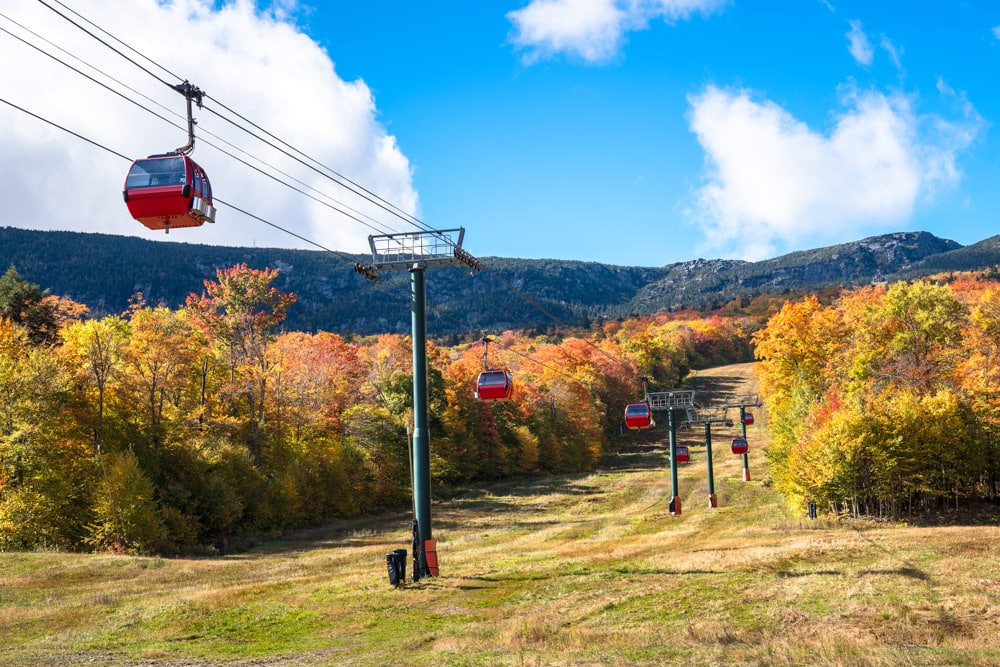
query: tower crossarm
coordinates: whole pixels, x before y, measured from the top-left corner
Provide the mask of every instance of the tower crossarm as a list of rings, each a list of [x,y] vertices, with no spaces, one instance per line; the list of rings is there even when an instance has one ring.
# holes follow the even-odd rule
[[[680,409],[693,408],[694,404],[694,390],[673,390],[664,392],[648,392],[649,407],[653,410],[676,410]]]
[[[741,395],[734,395],[726,398],[724,409],[747,407],[758,407],[762,405],[757,394],[745,394]]]

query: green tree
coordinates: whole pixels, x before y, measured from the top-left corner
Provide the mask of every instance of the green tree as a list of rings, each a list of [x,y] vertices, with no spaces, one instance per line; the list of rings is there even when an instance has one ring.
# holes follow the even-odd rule
[[[134,453],[127,450],[107,457],[101,462],[103,481],[96,487],[94,505],[95,521],[88,525],[87,543],[100,550],[126,550],[130,552],[145,554],[156,552],[163,547],[167,537],[167,531],[155,498],[156,490],[154,484],[142,469]]]
[[[22,325],[26,328],[29,340],[34,344],[50,343],[55,341],[58,330],[56,307],[51,301],[46,299],[47,293],[37,285],[23,280],[13,265],[0,277],[0,318],[5,318]]]

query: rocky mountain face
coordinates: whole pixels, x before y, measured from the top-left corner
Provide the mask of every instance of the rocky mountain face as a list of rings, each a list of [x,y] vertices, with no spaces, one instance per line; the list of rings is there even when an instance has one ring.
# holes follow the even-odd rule
[[[889,278],[912,269],[920,262],[962,248],[958,243],[923,232],[902,232],[867,238],[859,241],[792,253],[776,258],[755,262],[716,260],[700,260],[667,266],[670,275],[643,288],[635,299],[643,306],[657,310],[688,308],[704,308],[722,304],[734,298],[750,296],[763,293],[780,294],[790,291],[810,290],[839,285],[852,286]],[[933,262],[927,262],[925,275],[935,272]],[[993,253],[993,263],[1000,259],[1000,253]]]
[[[428,332],[437,335],[494,332],[509,328],[544,330],[560,324],[579,325],[599,318],[619,318],[687,308],[708,309],[738,298],[864,284],[877,280],[910,279],[943,271],[976,270],[1000,265],[1000,236],[967,247],[925,232],[905,232],[872,237],[850,243],[798,252],[758,262],[700,259],[657,267],[627,267],[577,261],[482,258],[485,270],[474,274],[456,266],[427,271]],[[353,260],[370,261],[368,256],[344,257],[318,251],[220,247],[71,232],[39,232],[0,226],[0,266],[15,266],[23,278],[57,294],[85,303],[98,315],[124,312],[133,293],[141,292],[148,303],[180,306],[190,292],[202,292],[204,280],[215,278],[215,270],[244,262],[253,268],[276,267],[282,270],[274,286],[299,295],[286,323],[289,329],[367,334],[410,331],[409,278],[406,272],[389,272],[375,285],[352,272]]]

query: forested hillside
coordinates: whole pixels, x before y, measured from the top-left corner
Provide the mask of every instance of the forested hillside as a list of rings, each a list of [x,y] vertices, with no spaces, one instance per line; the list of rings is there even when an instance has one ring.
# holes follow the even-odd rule
[[[897,282],[888,287],[867,287],[845,292],[837,302],[826,307],[814,298],[786,304],[755,337],[761,387],[770,418],[771,440],[767,455],[775,485],[793,505],[812,500],[835,513],[896,517],[965,506],[971,502],[997,499],[1000,474],[1000,288],[997,283],[961,278],[948,284]]]
[[[486,270],[473,276],[459,268],[438,268],[427,273],[429,333],[436,336],[516,329],[544,331],[554,326],[553,317],[572,326],[585,326],[594,321],[636,317],[686,309],[709,310],[762,295],[783,295],[868,284],[875,280],[910,279],[944,271],[980,270],[1000,264],[1000,239],[995,238],[967,247],[920,232],[886,235],[757,262],[701,259],[658,267],[622,267],[589,262],[482,257]],[[131,296],[140,291],[148,304],[178,308],[191,292],[202,292],[204,280],[213,280],[216,269],[244,263],[255,269],[280,268],[275,287],[299,295],[283,326],[290,330],[350,334],[407,333],[410,325],[408,277],[405,272],[389,272],[375,285],[352,272],[353,261],[370,262],[370,256],[345,257],[319,251],[220,247],[71,232],[38,232],[0,226],[0,271],[13,264],[24,278],[51,292],[86,304],[95,315],[120,314],[127,309]]]
[[[397,334],[348,339],[335,333],[279,332],[284,318],[299,306],[297,296],[277,288],[280,271],[236,266],[218,271],[203,293],[189,295],[181,309],[134,301],[125,313],[88,318],[80,304],[45,293],[10,269],[0,279],[0,549],[101,549],[172,553],[223,548],[237,539],[404,504],[411,492],[407,432],[412,423],[412,356],[410,338]],[[509,369],[516,379],[513,401],[483,402],[474,397],[476,377],[484,365],[484,346],[468,342],[452,347],[428,346],[428,389],[432,479],[437,488],[512,476],[588,470],[619,444],[624,404],[642,399],[642,375],[653,389],[676,387],[692,368],[749,359],[751,324],[735,318],[675,319],[666,316],[609,323],[559,338],[507,330],[490,345],[488,364]]]
[[[313,252],[225,250],[279,266],[259,269],[242,262],[215,270],[175,306],[165,302],[182,283],[159,251],[166,247],[173,261],[185,256],[188,277],[208,269],[218,249],[124,240],[133,257],[111,242],[95,247],[91,235],[37,235],[37,239],[71,240],[45,251],[19,249],[22,265],[38,269],[63,258],[104,267],[112,283],[131,275],[131,287],[116,292],[124,307],[90,309],[75,297],[97,285],[81,275],[67,296],[26,279],[12,266],[0,278],[0,548],[116,549],[168,553],[220,547],[242,536],[271,532],[405,503],[409,490],[407,430],[412,424],[411,341],[378,309],[387,303],[408,316],[407,289],[402,280],[364,286],[343,261]],[[993,268],[976,275],[940,274],[934,282],[870,282],[832,297],[760,297],[758,316],[681,313],[589,321],[585,327],[540,331],[518,317],[540,304],[571,321],[648,284],[645,280],[666,269],[622,269],[594,264],[495,260],[514,313],[489,307],[450,312],[449,319],[498,327],[488,358],[476,335],[430,345],[428,379],[433,481],[437,488],[516,475],[589,470],[618,444],[624,405],[640,399],[643,376],[653,391],[679,387],[692,369],[757,358],[771,437],[767,455],[774,484],[795,508],[812,499],[840,514],[898,516],[998,497],[1000,420],[1000,293]],[[827,258],[848,267],[908,266],[966,252],[987,259],[991,247],[931,251],[955,245],[920,234],[858,242],[847,259],[841,246]],[[332,273],[320,286],[348,321],[391,331],[372,336],[293,330],[287,323],[311,302],[285,286],[302,279],[303,267]],[[475,378],[484,365],[509,369],[517,380],[514,401],[484,402],[474,398]],[[468,274],[444,268],[430,293],[430,301],[457,309]],[[808,254],[798,254],[768,275],[809,272]],[[738,264],[702,263],[722,274]],[[162,280],[146,283],[150,271],[159,271]],[[370,299],[368,310],[350,299]]]

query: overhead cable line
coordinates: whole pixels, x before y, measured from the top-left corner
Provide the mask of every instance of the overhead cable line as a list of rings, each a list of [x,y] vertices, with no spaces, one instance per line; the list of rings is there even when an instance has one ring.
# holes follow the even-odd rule
[[[100,81],[65,61],[26,40],[22,37],[13,33],[5,28],[0,27],[0,31],[14,38],[89,80],[97,84],[128,102],[178,128],[183,130],[185,129],[164,116],[132,99],[120,92],[113,89],[105,83]]]
[[[65,20],[105,46],[130,62],[166,86],[173,88],[173,84],[171,84],[113,46],[73,20],[43,0],[38,0],[38,2]],[[148,62],[162,70],[179,81],[184,80],[178,76],[132,47],[58,0],[53,0],[58,4],[120,44],[124,46]]]
[[[500,348],[500,351],[509,352],[524,359],[565,377],[574,382],[586,388],[587,388],[579,379],[572,376],[567,373],[535,359],[529,355],[524,354],[512,348]],[[437,316],[448,319],[460,326],[466,326],[465,324],[450,316],[438,311]]]
[[[132,93],[139,96],[173,114],[180,118],[184,117],[169,109],[164,105],[141,92],[131,87],[127,84],[92,65],[19,22],[0,11],[0,16],[36,38],[48,44],[54,48],[92,70],[101,74]],[[39,48],[18,37],[24,43],[52,57],[51,55],[43,51]],[[17,37],[11,33],[5,30],[3,31],[15,37]]]
[[[210,95],[205,96],[216,102],[221,107],[282,144],[312,162],[313,164],[308,163],[300,157],[297,157],[290,152],[242,126],[206,105],[204,109],[245,132],[262,142],[319,174],[329,179],[405,222],[423,231],[433,231],[428,225],[410,214],[406,213],[391,203],[333,169],[292,146],[232,109]]]
[[[284,149],[265,139],[212,109],[203,107],[217,116],[291,158],[360,196],[406,222],[424,231],[433,231],[421,220],[404,212],[396,206],[350,179],[286,142],[213,97],[206,95],[224,109],[315,164],[309,164]],[[43,0],[37,0],[43,5],[160,82],[174,89],[174,85],[169,83],[127,55],[47,3]],[[536,301],[517,289],[495,271],[487,269],[489,273],[499,280],[514,293],[558,324],[569,329],[573,328],[544,308]],[[83,16],[68,7],[58,0],[53,0],[60,5],[152,64],[178,79],[181,78]],[[632,369],[625,361],[609,353],[586,339],[580,339],[600,353],[615,362],[630,370]],[[291,188],[301,194],[315,198],[304,192],[259,169],[223,150],[213,146],[225,154]],[[336,211],[372,229],[376,228],[341,209],[325,204]],[[165,118],[131,100],[128,100],[164,120]],[[319,165],[338,178],[334,178],[313,165]],[[66,63],[62,63],[94,81],[100,83]],[[103,86],[123,97],[128,98],[107,87]],[[345,183],[349,183],[352,187],[348,187]],[[46,53],[58,61],[63,62]]]
[[[338,184],[402,220],[408,224],[424,231],[431,231],[430,227],[415,217],[342,174],[296,148],[229,107],[216,98],[205,95],[224,109],[312,162],[308,163],[284,149],[208,107],[203,108],[310,169]],[[83,26],[42,0],[37,0],[42,4],[61,17],[160,82],[174,90],[175,86],[166,81]],[[152,64],[178,79],[181,78],[139,51],[127,44],[85,17],[55,0],[60,5]],[[325,172],[313,165],[319,165],[329,173]]]
[[[544,308],[533,299],[519,290],[496,272],[484,266],[484,272],[485,272],[495,277],[509,289],[551,319],[567,329],[574,328],[561,320]],[[613,355],[596,345],[591,341],[585,338],[581,338],[585,343],[616,363],[621,365],[631,372],[631,367],[623,360]]]
[[[133,159],[115,150],[44,117],[0,97],[0,102],[37,119],[38,120],[89,143],[94,146],[131,163]],[[307,238],[233,204],[214,197],[215,201],[274,228],[297,238],[314,246],[319,249],[336,255],[345,260],[353,262],[354,258],[348,254],[337,250],[325,247],[319,243]]]
[[[504,351],[512,353],[544,368],[565,377],[589,390],[590,388],[585,385],[580,379],[572,376],[567,373],[535,359],[528,355],[523,354],[512,348],[500,348]]]
[[[309,188],[343,208],[334,205],[320,199],[292,185],[204,139],[202,141],[216,150],[267,177],[375,231],[383,233],[387,230],[374,225],[379,224],[375,219],[298,180],[262,159],[254,157],[225,140],[210,132],[204,132],[214,137],[240,151],[276,172]],[[174,127],[183,131],[185,128],[167,117],[127,96],[92,76],[34,44],[0,26],[0,31],[14,38],[103,88]],[[135,91],[92,65],[87,66],[134,92]],[[57,48],[78,60],[82,60],[53,44]],[[363,216],[372,221],[373,225],[357,216]],[[0,15],[23,28],[1,12]],[[166,109],[163,105],[151,99],[150,101]],[[179,117],[178,113],[167,111]],[[37,36],[33,31],[27,31]]]
[[[261,217],[231,203],[222,200],[217,197],[213,197],[213,201],[224,205],[245,215],[301,240],[319,249],[330,253],[335,254],[348,261],[353,262],[355,258],[343,252],[328,248],[314,241],[286,228],[271,222]]]
[[[579,379],[566,372],[539,361],[512,348],[499,348],[512,353],[540,366],[565,377],[589,391],[591,389]],[[462,327],[468,327],[464,323],[448,315],[438,308],[432,307],[428,310],[438,316],[452,321]],[[508,317],[517,321],[525,331],[530,328],[528,324],[494,305],[487,304],[488,308],[494,311],[498,310]],[[565,350],[561,343],[553,345],[563,354],[577,364],[585,366],[589,363],[575,357]],[[467,293],[478,300],[483,301],[482,295],[476,294],[473,289],[466,287]]]
[[[383,228],[373,226],[383,224],[371,216],[356,209],[328,194],[310,185],[260,158],[251,155],[246,151],[213,133],[206,131],[201,132],[213,137],[223,142],[232,148],[265,165],[276,172],[310,190],[317,193],[323,197],[335,202],[357,216],[361,216],[369,220],[372,224],[367,223],[354,215],[350,215],[339,209],[335,209],[371,229],[380,233],[388,233],[397,231],[392,228],[387,226]],[[304,163],[298,159],[277,147],[264,141],[269,145],[295,160],[301,164],[310,168],[326,178],[330,177],[320,172],[313,167]],[[246,130],[207,106],[202,106],[203,109],[209,111],[217,116],[221,119],[233,124],[237,128]],[[246,165],[247,163],[227,152],[220,149],[215,145],[203,139],[203,142]],[[304,194],[309,195],[293,187],[286,183],[282,182],[282,184]],[[250,134],[260,139],[251,133]]]
[[[67,128],[63,126],[26,109],[5,99],[0,98],[0,102],[35,118],[60,130],[72,135],[125,160],[132,161],[129,157]]]
[[[363,214],[332,198],[327,197],[358,215],[351,213],[319,198],[273,175],[212,143],[202,139],[202,142],[214,148],[234,160],[288,188],[359,223],[372,230],[385,234],[385,230],[375,226],[357,216]],[[284,173],[265,162],[260,161],[280,173]],[[380,224],[374,220],[375,224]]]

